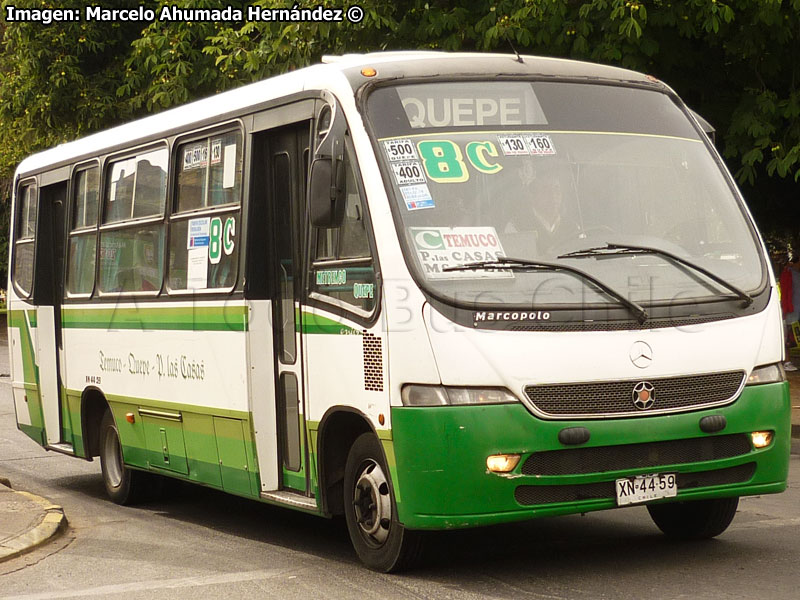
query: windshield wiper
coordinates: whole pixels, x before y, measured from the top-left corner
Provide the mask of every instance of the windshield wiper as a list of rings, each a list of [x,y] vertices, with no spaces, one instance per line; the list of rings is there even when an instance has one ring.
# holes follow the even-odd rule
[[[444,272],[475,270],[508,270],[521,272],[542,271],[562,271],[574,274],[591,283],[634,313],[639,323],[643,324],[648,318],[648,314],[644,308],[583,270],[568,265],[499,256],[495,260],[479,261],[441,268]]]
[[[748,307],[754,301],[753,297],[714,273],[686,259],[667,251],[652,247],[607,243],[606,246],[594,247],[567,253],[558,256],[559,259],[570,258],[581,258],[626,255],[655,255],[664,257],[704,275],[713,281],[731,291],[739,298],[745,302]]]

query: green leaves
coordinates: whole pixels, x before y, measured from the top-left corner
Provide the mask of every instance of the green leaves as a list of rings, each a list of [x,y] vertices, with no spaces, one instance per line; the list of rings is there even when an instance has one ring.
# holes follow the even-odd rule
[[[84,22],[51,24],[0,23],[0,131],[5,142],[0,148],[0,185],[9,178],[16,164],[27,154],[129,119],[316,62],[325,54],[413,48],[458,51],[513,52],[568,57],[618,65],[650,73],[669,83],[693,107],[717,127],[719,143],[740,182],[749,187],[782,180],[791,185],[800,178],[800,44],[800,0],[472,0],[358,0],[365,14],[362,23],[278,22],[185,22],[118,23]],[[145,6],[158,12],[166,6],[195,9],[260,7],[293,9],[296,0],[117,0],[114,8]],[[18,8],[46,7],[83,8],[86,3],[75,0],[14,0]],[[321,0],[323,7],[346,8],[349,2]],[[752,187],[753,197],[758,198],[758,188]]]

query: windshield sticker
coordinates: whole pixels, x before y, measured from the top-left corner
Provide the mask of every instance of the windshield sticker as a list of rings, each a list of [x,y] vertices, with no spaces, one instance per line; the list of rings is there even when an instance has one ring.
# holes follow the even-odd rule
[[[412,160],[419,159],[411,139],[405,139],[397,139],[384,141],[384,146],[386,154],[390,161],[403,160]]]
[[[498,135],[498,141],[505,156],[519,156],[523,155],[528,156],[530,152],[526,144],[522,135]]]
[[[555,155],[556,151],[549,135],[537,134],[526,136],[526,140],[530,149],[530,153],[533,155]]]
[[[476,261],[493,260],[505,254],[496,231],[494,227],[409,227],[409,233],[423,272],[428,279],[514,278],[511,271],[495,270],[444,271],[444,267],[457,266]]]
[[[440,183],[455,183],[467,181],[469,176],[460,147],[451,140],[426,140],[418,143],[418,149],[423,162],[424,168],[428,176],[432,181]]]
[[[483,173],[490,174],[496,173],[503,169],[502,165],[492,161],[489,157],[498,157],[498,152],[496,147],[492,142],[486,141],[481,142],[474,141],[467,144],[466,149],[466,154],[470,163],[472,164],[474,168]]]
[[[419,161],[402,161],[390,163],[392,168],[397,185],[403,185],[419,183],[427,183],[422,168]]]
[[[435,204],[428,187],[425,183],[420,185],[413,185],[401,187],[400,190],[408,210],[415,210],[429,208],[434,208]]]

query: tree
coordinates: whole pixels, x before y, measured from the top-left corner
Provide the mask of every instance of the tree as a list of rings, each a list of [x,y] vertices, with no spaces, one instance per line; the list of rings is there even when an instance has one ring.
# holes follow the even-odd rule
[[[365,18],[359,23],[154,21],[150,23],[8,23],[2,31],[3,46],[0,55],[0,129],[5,143],[0,148],[0,179],[7,182],[17,161],[31,152],[147,112],[152,112],[318,61],[323,54],[410,48],[518,52],[591,60],[647,72],[668,82],[688,103],[716,126],[719,144],[763,228],[787,236],[798,230],[800,203],[796,202],[800,175],[800,66],[800,0],[476,0],[468,3],[445,0],[361,0]],[[163,7],[194,8],[293,8],[296,1],[145,0],[142,4],[159,12]],[[54,7],[54,2],[29,0],[13,2],[18,7]],[[114,7],[138,7],[139,0],[120,0]],[[324,6],[341,8],[344,0],[322,0]],[[83,3],[71,0],[58,3],[59,7],[83,7]]]

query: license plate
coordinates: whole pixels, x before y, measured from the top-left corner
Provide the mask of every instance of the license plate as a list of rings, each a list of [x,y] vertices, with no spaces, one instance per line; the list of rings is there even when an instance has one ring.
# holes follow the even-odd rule
[[[676,474],[654,474],[618,479],[616,481],[616,497],[618,506],[640,503],[662,498],[677,496]]]

